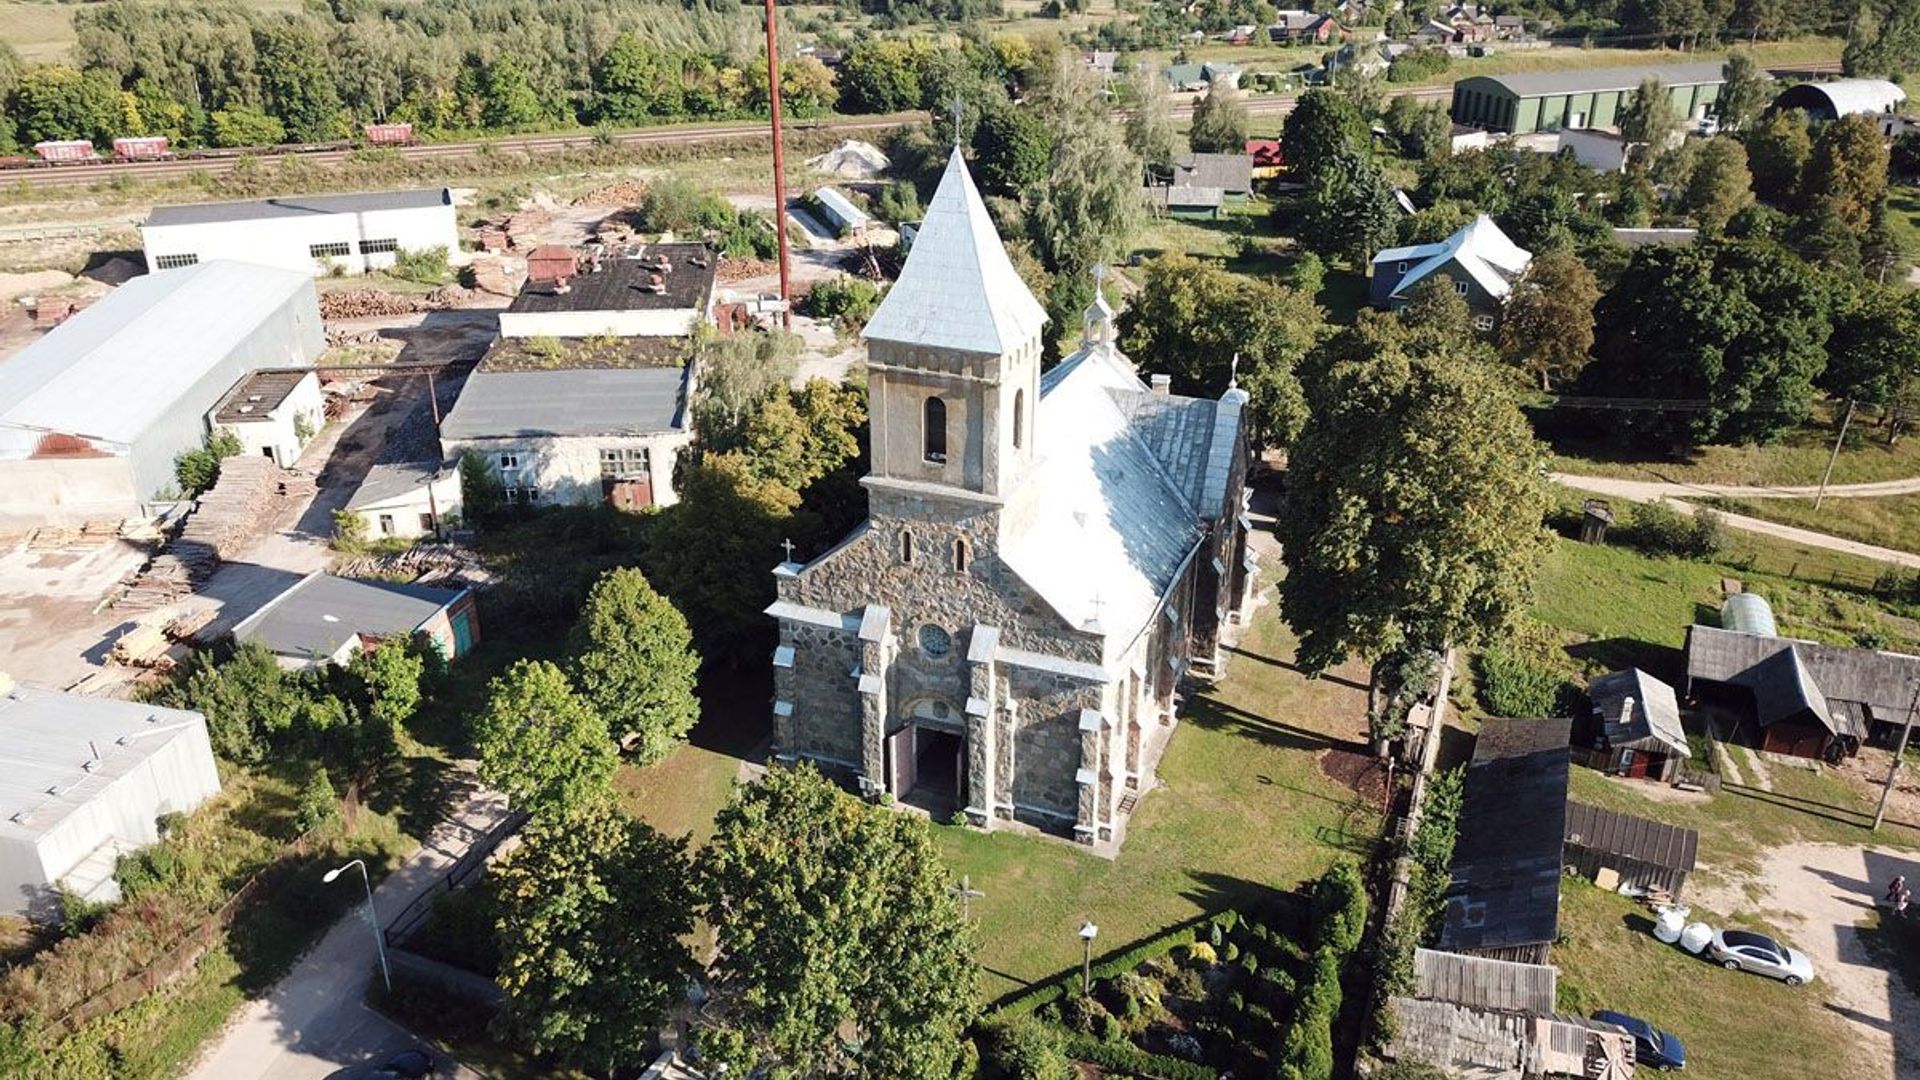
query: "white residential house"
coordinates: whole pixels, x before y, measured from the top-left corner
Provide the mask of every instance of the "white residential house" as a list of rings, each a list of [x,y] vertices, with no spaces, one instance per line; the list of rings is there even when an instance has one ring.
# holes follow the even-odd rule
[[[442,249],[452,258],[460,252],[456,214],[450,189],[280,197],[255,200],[155,207],[140,230],[149,270],[156,272],[224,258],[316,274],[338,272],[356,274],[393,265],[396,252]]]
[[[243,453],[267,456],[282,468],[292,469],[308,442],[321,430],[325,421],[325,403],[316,371],[308,370],[264,370],[251,373],[228,393],[209,414],[208,421],[212,430],[230,432],[239,440]]]

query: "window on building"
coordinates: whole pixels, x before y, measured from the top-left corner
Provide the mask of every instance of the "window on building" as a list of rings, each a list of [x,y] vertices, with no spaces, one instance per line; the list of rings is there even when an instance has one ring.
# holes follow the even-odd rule
[[[310,257],[317,259],[339,257],[345,257],[351,254],[351,245],[347,242],[329,242],[313,244],[309,246]]]
[[[1013,445],[1015,449],[1023,448],[1024,436],[1024,389],[1018,389],[1014,401],[1013,430]]]
[[[539,501],[541,497],[541,493],[539,489],[535,487],[528,487],[522,490],[526,502],[530,504]]]
[[[600,454],[602,479],[620,479],[647,475],[649,471],[648,451],[644,448],[632,447],[626,448],[603,449]]]
[[[397,239],[392,238],[363,240],[359,242],[359,250],[361,255],[367,255],[381,253],[391,253],[397,251],[399,246]]]
[[[912,564],[914,556],[914,543],[912,534],[904,529],[900,535],[900,559],[903,564]]]
[[[953,566],[956,572],[964,573],[968,570],[970,555],[969,545],[965,537],[955,538],[953,545]]]
[[[393,516],[389,514],[378,515],[378,527],[382,536],[392,536],[395,531],[395,524]]]
[[[517,454],[512,454],[504,453],[499,455],[498,460],[500,470],[505,471],[517,470],[520,464],[519,459]]]
[[[520,494],[520,488],[508,486],[503,489],[503,495],[505,503],[511,505],[519,502]]]
[[[1453,281],[1453,288],[1456,293],[1461,296],[1467,296],[1469,292],[1469,287],[1467,283],[1463,281]]]
[[[1408,268],[1408,263],[1405,261],[1400,261],[1396,263],[1396,273],[1404,274]]]
[[[1473,317],[1473,325],[1476,330],[1483,332],[1491,331],[1494,326],[1494,320],[1493,316],[1486,314],[1480,314]]]
[[[419,516],[419,523],[420,529],[424,532],[431,532],[434,528],[434,520],[432,514],[428,513],[421,513]]]
[[[197,254],[160,255],[154,259],[154,266],[156,270],[163,270],[181,268],[196,265],[199,261]]]
[[[925,403],[923,413],[923,456],[926,461],[945,464],[947,458],[947,411],[944,401],[937,397],[928,397]]]

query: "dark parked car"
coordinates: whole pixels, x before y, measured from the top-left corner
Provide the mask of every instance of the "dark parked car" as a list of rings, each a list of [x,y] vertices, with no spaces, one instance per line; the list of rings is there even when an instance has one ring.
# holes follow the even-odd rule
[[[394,1056],[373,1073],[373,1077],[382,1080],[386,1078],[398,1078],[398,1080],[420,1080],[431,1075],[433,1068],[433,1062],[430,1055],[421,1050],[405,1050]]]
[[[1670,1070],[1684,1069],[1686,1062],[1685,1050],[1679,1040],[1671,1034],[1658,1029],[1646,1021],[1617,1012],[1603,1011],[1594,1013],[1592,1019],[1622,1028],[1634,1039],[1637,1065]]]

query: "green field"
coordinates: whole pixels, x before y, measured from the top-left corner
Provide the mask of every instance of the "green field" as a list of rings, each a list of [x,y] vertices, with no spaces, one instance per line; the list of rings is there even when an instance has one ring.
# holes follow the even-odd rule
[[[1616,441],[1588,444],[1565,441],[1554,444],[1550,466],[1557,471],[1582,475],[1598,475],[1664,482],[1769,486],[1818,485],[1831,455],[1842,407],[1822,401],[1809,424],[1770,444],[1746,446],[1706,446],[1682,460],[1642,452]],[[1843,450],[1834,466],[1832,484],[1876,482],[1920,476],[1920,439],[1907,438],[1888,448],[1877,410],[1857,409]]]
[[[1812,499],[1752,499],[1742,500],[1719,498],[1700,500],[1703,504],[1735,513],[1791,525],[1897,550],[1920,552],[1920,495],[1861,498],[1827,498],[1816,511]]]

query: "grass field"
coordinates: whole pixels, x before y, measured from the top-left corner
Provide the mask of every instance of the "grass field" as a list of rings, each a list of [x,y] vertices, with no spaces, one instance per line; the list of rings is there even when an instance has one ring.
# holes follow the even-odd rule
[[[1810,423],[1772,444],[1752,446],[1707,446],[1682,461],[1642,451],[1613,440],[1600,445],[1563,441],[1553,444],[1552,468],[1562,472],[1668,482],[1784,486],[1819,484],[1830,456],[1840,417],[1833,402],[1820,402]],[[1877,410],[1858,409],[1831,478],[1834,484],[1873,482],[1920,476],[1920,439],[1906,438],[1891,448],[1886,445]]]
[[[1742,500],[1719,498],[1699,500],[1705,504],[1740,514],[1814,530],[1897,550],[1920,552],[1920,494],[1868,498],[1827,498],[1817,512],[1809,499],[1754,499]]]

